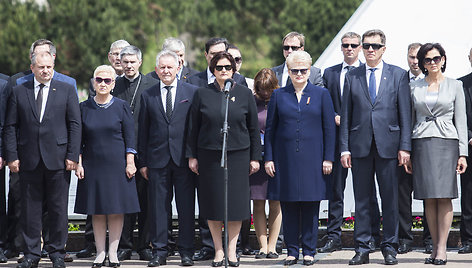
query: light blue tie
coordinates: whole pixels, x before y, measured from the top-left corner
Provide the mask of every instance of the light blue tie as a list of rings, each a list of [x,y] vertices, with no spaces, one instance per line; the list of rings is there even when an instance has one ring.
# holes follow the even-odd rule
[[[375,70],[378,68],[370,68],[371,74],[370,73],[369,84],[369,92],[372,104],[373,102],[374,104],[376,97],[376,85]]]

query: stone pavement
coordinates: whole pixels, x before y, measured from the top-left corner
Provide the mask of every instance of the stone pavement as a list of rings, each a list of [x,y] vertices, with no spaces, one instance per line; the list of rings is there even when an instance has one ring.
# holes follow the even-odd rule
[[[355,255],[353,249],[345,249],[328,254],[317,254],[315,258],[319,261],[312,266],[314,267],[353,267],[348,265],[348,261]],[[396,256],[399,262],[394,268],[400,268],[431,267],[433,266],[423,264],[424,258],[428,256],[418,249],[408,253]],[[241,267],[282,267],[283,259],[287,256],[281,255],[277,260],[257,260],[252,256],[241,256]],[[472,267],[472,254],[458,254],[456,250],[449,250],[447,267]],[[358,267],[372,268],[377,267],[386,267],[383,263],[383,258],[381,253],[378,251],[370,255],[370,264],[363,265]],[[121,267],[128,268],[142,268],[147,266],[147,262],[139,260],[138,255],[134,253],[132,259],[122,262]],[[94,258],[86,259],[76,259],[74,256],[74,262],[70,263],[66,263],[67,267],[90,267]],[[180,259],[178,256],[168,257],[166,268],[180,267]],[[211,267],[211,261],[195,262],[195,267]],[[16,259],[12,259],[6,264],[0,264],[0,267],[17,267]],[[39,267],[52,267],[50,260],[44,260],[39,263]],[[290,266],[294,268],[305,267],[300,260],[298,265]]]

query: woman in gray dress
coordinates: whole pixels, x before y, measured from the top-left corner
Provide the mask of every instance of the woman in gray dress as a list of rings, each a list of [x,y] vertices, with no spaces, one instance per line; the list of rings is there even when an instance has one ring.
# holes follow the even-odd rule
[[[446,58],[445,51],[439,43],[427,43],[420,47],[417,55],[419,62],[419,66],[425,75],[425,78],[410,83],[411,91],[413,123],[412,140],[412,163],[407,168],[407,172],[413,173],[414,198],[424,200],[426,217],[433,241],[433,251],[429,258],[425,258],[425,263],[440,265],[446,264],[447,260],[446,252],[447,240],[453,217],[452,199],[458,197],[457,180],[457,174],[463,174],[467,167],[465,158],[468,154],[467,141],[467,129],[465,100],[461,81],[445,77],[443,73],[446,67]]]

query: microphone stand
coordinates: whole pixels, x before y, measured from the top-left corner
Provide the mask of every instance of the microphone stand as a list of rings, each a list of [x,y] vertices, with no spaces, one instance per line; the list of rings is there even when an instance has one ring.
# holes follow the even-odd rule
[[[224,249],[225,259],[224,257],[225,268],[229,267],[228,266],[228,176],[227,153],[227,148],[228,128],[229,130],[228,121],[228,112],[229,96],[230,96],[229,91],[225,93],[225,116],[222,130],[223,138],[222,152],[221,163],[221,167],[224,168]]]

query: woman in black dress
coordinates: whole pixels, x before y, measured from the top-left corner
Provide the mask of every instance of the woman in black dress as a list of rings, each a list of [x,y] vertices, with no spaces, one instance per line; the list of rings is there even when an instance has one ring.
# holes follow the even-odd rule
[[[208,220],[208,223],[215,247],[215,258],[211,266],[223,266],[222,226],[224,215],[224,187],[223,170],[220,166],[222,143],[221,129],[224,121],[224,103],[225,95],[222,91],[225,80],[232,77],[237,67],[232,56],[226,52],[222,52],[215,55],[210,62],[210,70],[216,77],[215,82],[207,87],[198,89],[194,97],[190,111],[188,145],[189,168],[195,173],[200,175],[198,188],[199,208],[202,217]],[[230,91],[230,96],[228,116],[228,190],[228,230],[229,243],[227,256],[230,266],[238,266],[239,262],[236,256],[236,244],[241,225],[241,221],[248,218],[250,209],[249,184],[249,175],[259,170],[259,159],[261,159],[261,151],[256,104],[251,90],[236,83]]]
[[[115,71],[111,66],[103,65],[95,69],[93,83],[97,95],[80,104],[82,120],[82,152],[76,174],[79,179],[75,208],[76,213],[92,215],[92,221],[97,254],[92,267],[102,267],[106,256],[105,249],[106,232],[108,223],[109,239],[109,263],[112,268],[120,265],[117,256],[117,250],[123,226],[123,214],[139,212],[139,204],[137,196],[136,187],[133,177],[136,171],[134,162],[135,146],[133,119],[128,104],[124,101],[113,97],[110,93],[115,84]]]

